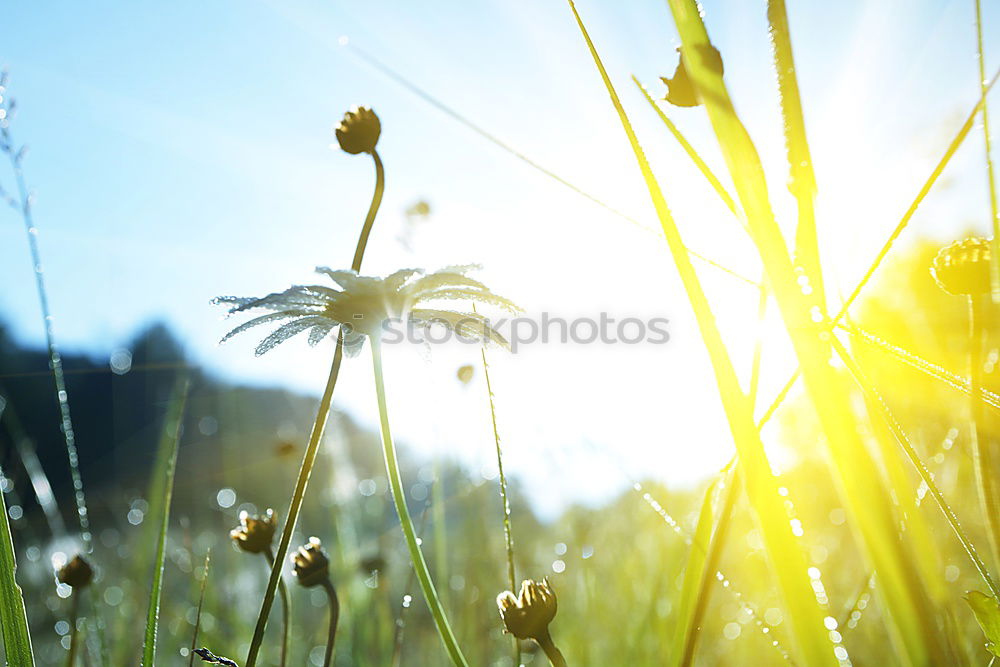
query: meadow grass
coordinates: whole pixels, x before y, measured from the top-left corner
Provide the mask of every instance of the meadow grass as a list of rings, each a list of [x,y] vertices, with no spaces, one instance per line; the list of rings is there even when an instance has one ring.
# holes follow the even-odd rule
[[[763,268],[760,280],[748,279],[706,256],[701,259],[757,288],[759,325],[774,301],[800,366],[756,421],[764,340],[756,340],[746,390],[716,321],[716,314],[667,199],[673,195],[657,178],[582,16],[571,0],[569,8],[628,142],[704,343],[736,451],[730,464],[688,500],[689,531],[638,481],[632,486],[658,517],[622,519],[615,506],[594,526],[589,515],[568,511],[558,524],[519,528],[519,555],[539,569],[559,531],[570,531],[594,554],[592,545],[630,544],[601,565],[601,579],[585,568],[554,583],[530,578],[518,586],[511,522],[512,493],[507,480],[485,347],[481,353],[499,477],[500,529],[479,520],[475,484],[462,496],[446,497],[438,468],[419,529],[409,510],[405,465],[392,436],[380,338],[375,329],[352,328],[351,312],[384,317],[398,300],[417,324],[437,320],[472,338],[465,317],[486,325],[475,303],[515,309],[457,266],[434,273],[406,269],[383,278],[358,275],[385,188],[385,168],[376,149],[380,124],[370,109],[352,109],[336,132],[343,151],[372,156],[376,184],[349,271],[320,270],[339,286],[298,286],[257,299],[221,297],[234,314],[261,307],[274,312],[238,326],[230,335],[261,323],[285,322],[256,348],[259,355],[297,333],[308,331],[310,344],[335,334],[336,348],[275,551],[266,545],[270,572],[254,622],[225,598],[256,591],[240,583],[208,585],[210,552],[207,548],[195,607],[185,600],[170,609],[194,613],[188,657],[230,666],[243,629],[253,625],[244,665],[303,660],[328,667],[339,656],[379,656],[394,666],[411,659],[482,665],[500,655],[502,631],[514,634],[512,663],[601,664],[627,656],[628,664],[688,665],[724,659],[725,651],[707,638],[716,581],[734,598],[715,605],[734,604],[758,628],[759,656],[806,665],[848,664],[853,646],[912,665],[974,663],[967,628],[973,617],[982,629],[990,655],[1000,656],[1000,588],[975,543],[985,535],[997,566],[998,503],[989,424],[1000,397],[989,389],[982,351],[995,332],[992,303],[969,296],[968,379],[910,349],[890,343],[853,322],[851,311],[980,117],[983,121],[993,238],[985,292],[1000,295],[997,206],[986,99],[998,75],[986,81],[981,6],[975,1],[980,98],[859,282],[831,317],[816,222],[817,179],[813,170],[786,6],[783,0],[768,0],[766,9],[786,150],[789,188],[797,206],[794,244],[788,244],[778,225],[758,151],[731,99],[699,6],[692,0],[668,0],[696,105],[707,115],[735,192],[731,195],[706,160],[637,77],[631,78],[655,114],[752,241]],[[326,634],[291,624],[293,601],[281,578],[324,436],[343,359],[359,351],[358,331],[371,355],[387,496],[401,531],[405,577],[392,633],[387,626],[399,593],[378,588],[379,565],[362,584],[344,572],[356,559],[343,538],[361,534],[367,509],[332,519],[338,540],[333,560],[314,538],[296,556],[295,575],[304,588],[322,587],[331,612]],[[974,513],[960,493],[962,477],[935,474],[933,467],[960,464],[928,453],[906,430],[861,358],[868,349],[967,399],[973,418],[968,433],[981,505]],[[194,544],[170,551],[171,506],[187,389],[171,398],[147,496],[150,520],[127,568],[150,582],[140,664],[154,666],[163,607],[170,604],[164,573],[172,553],[194,554]],[[11,524],[0,493],[0,598],[5,656],[10,664],[34,665],[28,615],[18,584]],[[56,350],[20,158],[12,154],[46,328],[46,335],[85,552],[90,553],[90,534],[60,359]],[[812,436],[824,452],[802,455],[809,472],[776,475],[762,432],[802,379],[805,390],[800,411],[813,421]],[[636,222],[473,123],[357,48],[356,53],[448,115],[552,179],[621,218]],[[817,506],[839,509],[844,530],[823,552],[839,549],[821,577],[812,536],[801,525],[818,526]],[[964,597],[973,615],[959,619],[960,599],[949,572],[957,554],[937,538],[940,519],[953,534],[980,588]],[[90,580],[70,591],[67,665],[76,664],[80,629],[92,636],[100,626],[77,623],[82,589]],[[265,642],[266,627],[276,594],[282,598],[283,618],[280,647]],[[730,552],[738,535],[761,542],[741,564]],[[738,591],[727,573],[734,566],[750,584],[754,603]],[[433,298],[473,303],[470,311],[437,309]],[[813,503],[810,482],[828,480],[826,503]],[[427,517],[433,517],[433,549],[425,556],[422,538]],[[124,641],[115,647],[115,662],[133,661],[133,646]],[[410,616],[414,581],[420,590],[425,616]],[[623,625],[596,636],[594,619],[613,619]],[[857,624],[870,600],[879,613],[862,628]],[[921,505],[928,492],[942,516],[931,516]],[[103,649],[88,649],[88,660],[109,664]],[[965,527],[959,517],[968,511],[982,524]],[[486,327],[480,341],[504,342]],[[666,544],[670,532],[683,536],[685,545]],[[481,547],[493,556],[479,571]],[[477,572],[476,585],[466,588],[465,574]],[[311,650],[295,656],[296,638]],[[206,635],[216,651],[197,647]],[[14,146],[4,125],[5,147]]]

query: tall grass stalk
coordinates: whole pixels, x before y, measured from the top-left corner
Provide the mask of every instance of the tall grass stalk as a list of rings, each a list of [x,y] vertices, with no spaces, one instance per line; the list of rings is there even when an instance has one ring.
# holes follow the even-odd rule
[[[161,441],[161,451],[158,455],[161,461],[165,461],[161,491],[159,495],[150,498],[151,515],[160,520],[149,602],[147,612],[141,667],[154,667],[157,641],[158,622],[163,583],[163,574],[166,551],[166,546],[174,479],[185,405],[188,391],[188,384],[185,379],[179,386],[171,403],[169,414],[164,424],[164,437]],[[161,470],[158,464],[157,471]]]
[[[987,314],[978,295],[968,295],[970,389],[970,433],[976,484],[994,565],[1000,567],[1000,481],[994,456],[995,443],[989,436],[985,404],[982,399],[983,375],[983,348],[986,343],[985,323]]]
[[[807,564],[785,515],[762,443],[754,421],[752,408],[742,390],[704,292],[659,185],[647,161],[626,114],[574,3],[569,3],[585,41],[632,148],[697,320],[700,332],[709,355],[724,407],[741,462],[747,471],[747,489],[768,553],[783,559],[779,568],[774,561],[772,567],[788,610],[793,642],[806,663],[813,665],[833,664],[837,662],[823,626],[824,613],[816,601],[807,572]]]
[[[735,201],[705,161],[668,116],[643,84],[633,75],[632,80],[657,115],[687,155],[706,179],[727,207],[738,219],[743,220],[742,214],[739,210]]]
[[[863,275],[831,321],[831,328],[839,325],[849,309],[860,295],[913,217],[974,126],[976,118],[986,104],[987,96],[1000,78],[1000,68],[983,88],[981,96],[952,140],[911,203]],[[787,390],[777,396],[768,409],[769,414],[775,412],[787,395]],[[798,368],[786,383],[786,387],[794,383],[802,368]]]
[[[917,471],[921,479],[927,487],[965,551],[976,571],[990,590],[993,596],[1000,600],[1000,591],[990,574],[988,569],[978,554],[975,546],[962,527],[956,514],[947,501],[934,480],[933,476],[920,458],[900,426],[890,412],[882,397],[844,347],[836,338],[832,338],[833,346],[858,385],[866,396],[878,407],[881,416],[906,456]]]
[[[206,555],[203,567],[203,571],[202,578],[199,589],[199,596],[191,644],[189,651],[189,663],[188,667],[194,667],[194,651],[197,647],[197,643],[201,625],[201,619],[210,567],[211,553],[211,549],[207,549]]]
[[[517,585],[514,555],[514,547],[511,523],[511,509],[507,493],[508,487],[503,465],[503,458],[495,407],[495,397],[492,389],[485,347],[482,347],[481,353],[492,423],[498,469],[499,488],[503,510],[503,528],[506,551],[509,591],[517,590]],[[521,665],[520,641],[511,634],[513,645],[514,666]]]
[[[767,0],[767,11],[773,56],[777,79],[790,176],[788,186],[797,203],[798,219],[796,230],[794,259],[797,266],[802,268],[812,289],[817,293],[817,301],[825,307],[825,301],[815,215],[815,200],[817,186],[807,139],[804,119],[793,54],[785,0]]]
[[[27,667],[33,667],[34,661],[25,605],[21,590],[16,581],[16,559],[4,493],[0,492],[0,559],[0,627],[6,659],[9,664]],[[0,468],[0,478],[3,478],[3,472]]]
[[[994,303],[1000,303],[1000,207],[997,194],[994,165],[992,157],[992,144],[988,108],[985,98],[988,91],[987,86],[983,33],[982,0],[974,0],[977,49],[977,58],[980,93],[983,98],[982,112],[982,125],[984,137],[985,161],[989,198],[992,235],[990,277],[992,299]]]
[[[697,632],[696,609],[700,601],[700,584],[704,574],[708,569],[708,553],[703,549],[696,548],[695,543],[711,545],[716,521],[714,507],[718,485],[721,477],[712,480],[705,492],[691,547],[686,559],[676,622],[672,630],[672,639],[670,653],[671,659],[669,665],[684,665],[687,654],[686,649],[690,640]]]
[[[800,288],[788,250],[770,205],[766,181],[756,149],[732,104],[720,72],[705,63],[712,47],[696,0],[668,0],[682,43],[682,53],[695,86],[699,91],[728,166],[772,290],[799,361],[808,394],[817,413],[825,436],[832,472],[868,564],[880,573],[880,595],[890,636],[908,661],[943,663],[947,659],[933,607],[922,582],[912,567],[912,547],[897,535],[898,520],[891,501],[893,492],[859,436],[854,413],[844,383],[828,363],[833,351],[821,325],[823,310],[815,290],[806,295]]]
[[[59,428],[63,435],[74,493],[83,551],[89,554],[92,550],[92,537],[89,524],[89,516],[79,464],[79,460],[61,356],[56,343],[53,320],[46,286],[38,240],[38,230],[34,220],[31,194],[27,186],[23,170],[24,146],[18,147],[15,143],[9,128],[12,106],[8,100],[0,106],[6,113],[6,118],[0,120],[0,149],[8,155],[18,194],[18,206],[26,233],[41,313],[47,351],[54,384],[56,400],[60,416]],[[6,72],[0,75],[0,91],[5,86]]]
[[[338,334],[334,356],[307,446],[292,495],[286,521],[280,537],[268,583],[255,627],[246,662],[246,667],[255,667],[264,637],[264,632],[281,576],[282,566],[287,557],[291,540],[329,415],[343,357],[343,331]],[[385,186],[384,168],[378,152],[373,149],[372,154],[376,175],[374,194],[358,240],[352,263],[352,270],[360,271],[369,236],[380,206]]]
[[[696,598],[697,602],[691,618],[690,629],[685,640],[681,662],[685,667],[693,664],[702,626],[711,596],[712,587],[719,571],[719,564],[728,533],[737,498],[739,497],[740,475],[738,460],[730,464],[728,479],[724,480],[721,494],[720,507],[717,514],[704,566],[702,570]]]
[[[460,667],[467,667],[467,663],[458,645],[439,598],[421,549],[407,505],[397,460],[396,452],[390,429],[383,375],[381,344],[376,336],[370,337],[373,363],[373,368],[379,412],[384,457],[392,495],[411,560],[423,594],[430,610],[439,634],[452,661]]]

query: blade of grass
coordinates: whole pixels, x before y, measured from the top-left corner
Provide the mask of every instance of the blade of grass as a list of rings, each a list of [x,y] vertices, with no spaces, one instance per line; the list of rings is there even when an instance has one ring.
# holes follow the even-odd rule
[[[891,233],[863,276],[849,295],[832,321],[832,326],[838,325],[853,303],[857,299],[910,221],[973,127],[977,116],[986,103],[987,96],[1000,77],[1000,68],[984,88],[980,98],[922,186],[901,219]],[[767,412],[771,414],[777,410],[787,393],[775,397]],[[797,369],[786,385],[793,382],[801,369]]]
[[[16,561],[11,532],[4,495],[0,492],[0,563],[0,622],[7,662],[12,665],[30,667],[34,666],[34,661],[25,605],[21,590],[16,581]],[[0,479],[4,471],[0,470]]]
[[[642,83],[633,74],[632,79],[635,84],[651,107],[698,169],[703,175],[733,215],[742,221],[742,216],[734,200],[718,178],[697,151],[683,135]]]
[[[514,548],[511,521],[511,509],[507,492],[507,481],[504,471],[502,449],[497,422],[494,398],[485,347],[482,347],[481,353],[492,423],[498,468],[499,488],[503,510],[503,527],[506,551],[509,590],[516,591],[517,587],[514,556]],[[513,649],[514,665],[521,665],[520,643],[516,636],[511,635]],[[472,309],[475,313],[475,305]]]
[[[211,553],[211,549],[208,549],[205,558],[197,608],[189,656],[189,667],[193,667],[194,663],[194,651],[197,647],[197,642],[200,629],[201,619],[207,582],[209,575]]]
[[[801,291],[787,247],[770,205],[765,176],[756,148],[734,109],[720,71],[708,65],[708,57],[713,51],[700,9],[694,0],[668,0],[682,43],[682,52],[690,76],[702,99],[725,159],[777,303],[800,364],[807,391],[823,429],[831,470],[869,566],[877,570],[881,579],[880,595],[890,635],[904,658],[917,664],[946,662],[946,656],[929,596],[913,567],[912,549],[897,534],[898,519],[891,503],[892,492],[858,434],[855,417],[844,382],[828,364],[833,352],[821,326],[823,310],[814,289],[809,295]]]
[[[672,665],[688,665],[689,654],[687,649],[690,644],[693,652],[694,639],[698,630],[695,611],[700,602],[700,584],[708,565],[708,554],[704,551],[692,547],[689,551],[685,568],[677,614],[670,651]],[[693,538],[703,544],[711,544],[716,521],[714,509],[716,490],[722,477],[714,479],[706,490]]]
[[[703,289],[691,262],[661,189],[645,156],[597,51],[573,2],[569,0],[569,5],[621,123],[638,164],[697,320],[700,332],[709,355],[726,414],[742,465],[747,467],[748,494],[761,530],[767,553],[772,555],[771,565],[789,613],[792,638],[805,663],[812,665],[835,664],[836,660],[823,624],[824,615],[815,598],[807,572],[807,563],[787,521],[777,493],[777,487],[753,418],[752,409],[742,390]],[[774,559],[781,557],[780,567]]]
[[[784,0],[767,0],[767,11],[775,69],[776,69],[779,95],[790,175],[788,187],[797,201],[798,217],[795,238],[795,263],[802,268],[821,305],[825,305],[824,291],[815,217],[815,199],[817,186],[807,139],[805,125],[792,48],[786,8]]]
[[[702,625],[710,601],[713,582],[718,580],[720,559],[725,544],[740,485],[738,461],[734,459],[730,464],[730,472],[722,490],[721,506],[717,516],[716,523],[709,546],[705,567],[703,568],[697,596],[697,605],[693,613],[692,626],[684,647],[684,657],[681,663],[686,666],[693,664]]]
[[[994,581],[972,542],[962,527],[956,514],[947,501],[934,480],[931,474],[888,409],[883,399],[854,360],[840,342],[834,337],[832,341],[835,350],[862,391],[878,409],[879,413],[906,456],[915,468],[948,522],[977,572],[989,589],[994,597],[1000,599],[1000,589]]]
[[[836,328],[851,334],[855,340],[862,340],[867,344],[887,353],[903,363],[968,395],[973,393],[970,380],[945,369],[881,338],[851,323],[847,325],[841,323]],[[981,398],[982,402],[996,409],[1000,409],[1000,395],[980,387]]]
[[[157,511],[150,516],[157,517],[160,521],[145,629],[141,667],[154,667],[160,602],[162,593],[163,575],[170,510],[177,456],[188,386],[186,379],[178,388],[171,402],[168,417],[164,425],[164,435],[161,439],[157,472],[163,472],[158,495],[150,497],[150,508]]]
[[[982,5],[981,0],[975,0],[975,17],[978,71],[981,96],[984,100],[982,106],[982,125],[984,140],[986,172],[988,184],[992,238],[990,272],[991,291],[993,303],[1000,303],[1000,208],[997,195],[994,165],[992,157],[992,151],[988,105],[985,100],[987,88],[983,34]]]

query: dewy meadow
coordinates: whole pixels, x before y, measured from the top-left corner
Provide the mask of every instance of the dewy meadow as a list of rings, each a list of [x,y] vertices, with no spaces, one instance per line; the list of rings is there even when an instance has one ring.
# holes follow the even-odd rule
[[[991,127],[1000,40],[998,4],[882,1],[863,6],[679,0],[648,6],[585,2],[326,5],[298,2],[0,9],[0,57],[11,63],[0,78],[0,198],[6,205],[0,226],[0,657],[11,667],[215,664],[236,667],[676,665],[996,665],[1000,654],[1000,222]]]

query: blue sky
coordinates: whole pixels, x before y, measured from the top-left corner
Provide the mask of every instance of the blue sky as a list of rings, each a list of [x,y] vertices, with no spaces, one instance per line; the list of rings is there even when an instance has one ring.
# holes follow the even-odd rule
[[[569,192],[491,145],[379,74],[337,42],[344,35],[451,106],[573,182],[645,223],[653,224],[648,197],[566,3],[521,0],[346,3],[295,1],[7,4],[0,27],[0,61],[10,69],[10,89],[20,108],[12,130],[30,149],[25,171],[37,197],[35,212],[61,346],[106,357],[146,321],[164,318],[182,335],[196,361],[235,380],[319,391],[331,350],[296,342],[261,359],[252,358],[253,338],[216,347],[226,325],[208,301],[218,294],[259,294],[309,279],[312,266],[348,264],[373,179],[368,159],[330,150],[333,124],[352,103],[370,104],[381,115],[389,186],[365,264],[369,272],[479,261],[490,284],[536,313],[669,317],[673,341],[662,347],[547,346],[496,359],[496,391],[511,470],[526,482],[540,508],[552,510],[573,499],[599,500],[639,475],[690,484],[725,463],[732,450],[695,326],[662,243]],[[820,231],[832,283],[848,290],[896,221],[977,98],[971,2],[790,3],[793,42],[820,188]],[[582,0],[578,6],[621,92],[691,246],[752,275],[758,270],[749,244],[631,86],[630,73],[652,85],[675,68],[678,41],[664,2],[605,3]],[[491,439],[480,381],[465,389],[453,380],[456,366],[476,358],[469,349],[434,350],[430,362],[407,350],[390,351],[389,381],[398,436],[426,452],[448,453],[490,473]],[[711,35],[725,57],[727,83],[768,167],[774,205],[786,226],[793,221],[763,4],[731,0],[704,2]],[[949,238],[971,227],[985,231],[986,206],[981,134],[976,131],[907,232]],[[22,341],[41,343],[42,332],[23,230],[15,212],[0,210],[0,315]],[[742,368],[748,367],[754,303],[745,286],[705,268],[704,277]],[[374,425],[374,398],[363,358],[348,367],[340,404]],[[723,163],[701,110],[667,111],[720,174]],[[423,197],[434,209],[430,220],[415,230],[411,250],[399,244],[407,206]],[[1000,6],[985,2],[990,70],[1000,64]],[[780,384],[792,364],[776,335],[764,386]]]

